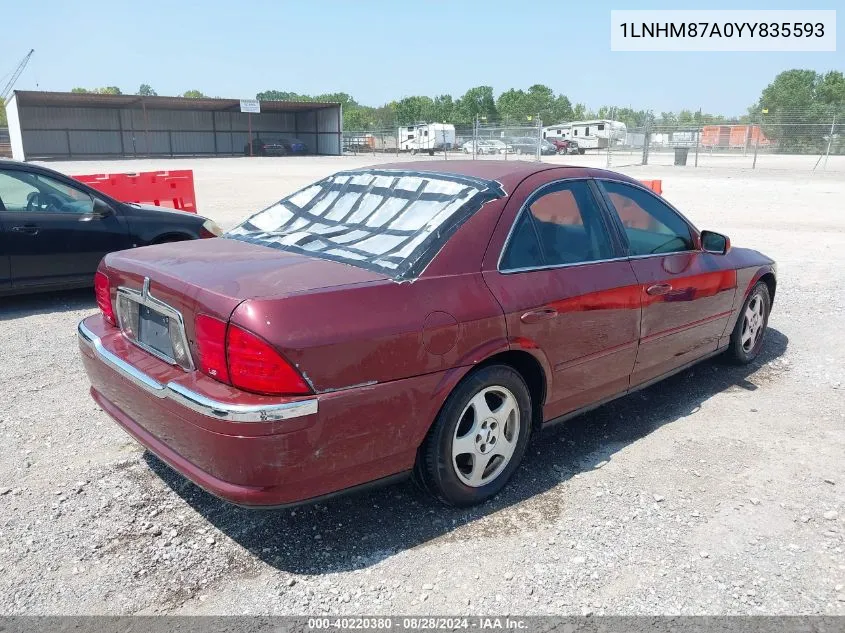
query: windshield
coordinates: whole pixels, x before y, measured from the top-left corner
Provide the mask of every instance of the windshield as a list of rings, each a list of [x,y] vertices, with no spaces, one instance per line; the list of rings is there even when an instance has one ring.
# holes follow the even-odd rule
[[[417,277],[454,232],[484,203],[505,195],[500,186],[493,181],[457,175],[395,170],[361,170],[338,173],[297,192],[253,216],[227,233],[224,237],[345,263],[380,272],[398,281]]]

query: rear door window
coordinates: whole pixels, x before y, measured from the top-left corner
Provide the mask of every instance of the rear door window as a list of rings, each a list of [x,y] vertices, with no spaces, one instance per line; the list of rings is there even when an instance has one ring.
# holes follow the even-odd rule
[[[598,205],[586,181],[563,181],[550,186],[546,186],[528,202],[519,215],[503,255],[500,268],[504,271],[532,267],[549,267],[585,263],[613,258],[614,254],[611,240]]]

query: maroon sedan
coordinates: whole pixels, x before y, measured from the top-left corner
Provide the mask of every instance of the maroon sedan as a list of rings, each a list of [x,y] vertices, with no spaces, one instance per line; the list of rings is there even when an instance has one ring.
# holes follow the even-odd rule
[[[776,286],[774,262],[756,251],[731,247],[725,235],[697,229],[668,203],[627,176],[601,170],[516,162],[450,161],[392,165],[342,172],[315,183],[249,218],[222,238],[141,248],[105,256],[95,280],[100,313],[78,324],[80,348],[96,402],[146,448],[210,493],[245,506],[284,506],[412,473],[430,491],[449,504],[472,505],[496,495],[521,464],[530,435],[547,425],[638,389],[722,351],[743,364],[759,355]]]

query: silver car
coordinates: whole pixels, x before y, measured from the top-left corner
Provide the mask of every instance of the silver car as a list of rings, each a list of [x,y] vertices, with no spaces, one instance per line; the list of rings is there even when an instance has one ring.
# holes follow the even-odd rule
[[[478,154],[495,154],[499,153],[498,148],[491,144],[491,141],[479,139],[477,141],[469,140],[462,145],[462,149],[464,153],[469,154],[475,153]],[[475,152],[473,152],[473,145],[475,142]]]

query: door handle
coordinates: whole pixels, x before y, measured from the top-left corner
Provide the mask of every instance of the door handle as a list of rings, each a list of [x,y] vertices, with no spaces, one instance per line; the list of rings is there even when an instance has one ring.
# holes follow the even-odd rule
[[[651,286],[646,289],[646,293],[650,295],[662,295],[666,294],[672,290],[672,285],[665,283],[660,284],[656,284]]]
[[[35,225],[25,225],[21,226],[17,226],[11,227],[11,231],[21,233],[28,235],[35,235],[39,232],[39,228]]]
[[[523,323],[530,324],[555,317],[559,313],[554,308],[544,308],[542,309],[534,310],[524,313],[520,318]]]

